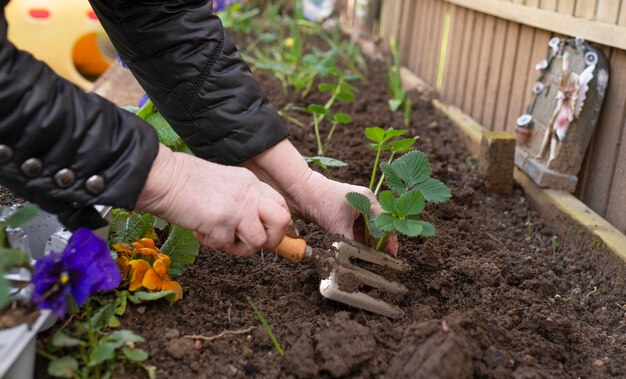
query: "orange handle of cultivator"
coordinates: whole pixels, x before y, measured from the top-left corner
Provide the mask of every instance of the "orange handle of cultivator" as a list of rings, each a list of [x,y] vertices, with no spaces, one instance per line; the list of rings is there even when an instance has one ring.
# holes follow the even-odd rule
[[[273,252],[282,258],[289,260],[291,262],[296,264],[302,261],[302,260],[307,254],[307,244],[305,240],[288,236],[285,236],[281,242],[276,248]]]

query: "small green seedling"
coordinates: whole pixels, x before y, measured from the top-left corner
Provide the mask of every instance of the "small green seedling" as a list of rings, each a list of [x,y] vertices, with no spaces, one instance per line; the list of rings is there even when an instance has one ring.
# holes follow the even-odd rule
[[[405,130],[396,130],[392,128],[385,130],[379,127],[375,126],[365,129],[365,135],[371,142],[370,146],[376,151],[376,156],[370,180],[369,189],[374,191],[374,184],[382,150],[383,151],[392,151],[388,163],[391,163],[396,153],[405,153],[411,150],[417,138],[405,138],[400,140],[392,141],[394,139],[404,135],[408,132]],[[377,195],[379,189],[382,184],[382,176],[374,195]]]
[[[320,156],[316,156],[312,157],[303,157],[307,163],[312,163],[316,165],[322,169],[328,178],[332,179],[333,176],[329,169],[331,167],[344,167],[348,166],[348,164],[340,160],[328,157]]]
[[[555,254],[558,246],[558,240],[557,236],[553,236],[550,241],[551,243],[552,250],[553,254]]]
[[[404,114],[404,124],[407,129],[410,125],[410,120],[412,112],[412,104],[403,87],[401,77],[401,66],[400,59],[395,38],[391,38],[390,43],[390,47],[391,49],[393,62],[387,64],[388,80],[389,90],[390,90],[392,97],[389,101],[389,106],[392,111],[395,112],[402,109]]]
[[[371,201],[365,196],[355,192],[348,193],[346,197],[352,206],[356,208],[362,215],[366,224],[365,239],[365,244],[369,244],[369,238],[373,237],[375,249],[381,250],[385,245],[389,237],[396,232],[412,237],[422,236],[427,237],[435,235],[436,231],[433,225],[418,218],[428,203],[439,203],[447,201],[451,196],[449,188],[443,183],[438,180],[431,178],[431,168],[427,158],[422,152],[412,151],[390,163],[381,163],[381,169],[386,177],[386,182],[390,190],[381,193],[378,200],[384,212],[375,217],[371,214]]]

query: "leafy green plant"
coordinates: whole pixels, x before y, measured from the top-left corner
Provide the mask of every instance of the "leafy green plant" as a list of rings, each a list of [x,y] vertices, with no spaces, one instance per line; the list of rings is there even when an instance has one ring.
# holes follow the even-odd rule
[[[122,371],[129,366],[141,367],[151,379],[156,377],[156,367],[143,363],[148,359],[148,354],[145,350],[138,348],[137,344],[145,342],[144,338],[129,330],[113,330],[120,325],[117,317],[122,315],[125,311],[125,302],[123,307],[117,304],[107,303],[102,299],[96,297],[86,303],[84,311],[77,313],[68,325],[57,330],[49,340],[46,350],[38,352],[50,360],[47,371],[50,376],[65,378],[110,378],[113,371]],[[91,307],[99,303],[104,303],[93,312]]]
[[[389,106],[392,111],[395,112],[401,109],[403,111],[404,119],[404,124],[407,129],[410,125],[410,120],[412,112],[412,107],[411,102],[403,87],[401,77],[401,66],[400,59],[395,38],[391,38],[390,44],[393,62],[387,64],[388,80],[389,89],[391,93],[392,97],[389,101]]]
[[[370,179],[369,189],[374,191],[374,184],[382,151],[391,151],[390,157],[387,163],[391,163],[395,155],[399,153],[405,153],[411,150],[417,138],[405,138],[398,140],[393,140],[404,135],[409,131],[405,130],[396,130],[392,128],[385,129],[376,126],[365,129],[365,134],[371,143],[370,146],[376,151],[376,155]],[[381,185],[384,175],[383,175],[378,184],[374,193],[376,196]]]
[[[349,165],[347,163],[340,160],[328,157],[320,156],[315,156],[313,157],[303,157],[307,163],[311,163],[316,165],[321,168],[328,178],[333,178],[333,176],[329,169],[331,167],[345,167]]]
[[[414,150],[397,159],[391,163],[381,163],[381,169],[386,177],[386,182],[390,190],[382,192],[378,199],[384,212],[375,217],[371,213],[371,201],[365,196],[355,192],[348,193],[346,197],[350,204],[360,212],[365,222],[365,243],[369,244],[370,237],[372,238],[376,249],[382,249],[391,235],[396,232],[412,237],[421,236],[427,237],[435,235],[436,231],[433,225],[420,219],[420,215],[425,207],[426,203],[438,203],[447,201],[451,196],[449,188],[438,180],[431,178],[431,168],[427,158],[423,153]]]
[[[247,301],[252,308],[255,314],[259,320],[279,354],[282,356],[285,354],[280,344],[275,336],[272,331],[263,314],[249,296],[246,296]]]
[[[260,14],[261,10],[253,4],[243,3],[234,3],[223,10],[220,14],[220,18],[225,29],[226,29],[234,33],[248,33],[252,32],[254,25],[253,21]]]
[[[10,300],[10,289],[9,284],[4,275],[8,271],[12,269],[21,268],[31,269],[31,263],[30,256],[21,250],[12,248],[8,245],[6,232],[6,228],[16,228],[23,225],[35,217],[40,210],[35,204],[29,204],[17,209],[9,216],[4,220],[0,221],[0,312],[8,305]]]

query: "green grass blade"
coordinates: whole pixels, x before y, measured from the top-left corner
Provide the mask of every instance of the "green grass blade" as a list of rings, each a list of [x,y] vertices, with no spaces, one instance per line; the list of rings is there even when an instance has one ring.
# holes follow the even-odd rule
[[[246,296],[246,298],[265,330],[268,334],[273,344],[281,356],[284,356],[284,352],[281,346],[274,335],[271,329],[260,310],[258,308],[249,296]]]

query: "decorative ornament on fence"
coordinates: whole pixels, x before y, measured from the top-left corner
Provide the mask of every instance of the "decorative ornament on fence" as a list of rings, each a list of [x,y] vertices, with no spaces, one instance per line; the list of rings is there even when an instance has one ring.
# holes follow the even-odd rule
[[[536,64],[538,78],[532,89],[532,97],[526,112],[517,119],[516,131],[517,143],[515,162],[518,167],[526,173],[540,186],[574,192],[578,181],[577,175],[580,170],[585,153],[597,123],[608,84],[609,76],[608,62],[602,51],[595,49],[580,38],[566,40],[555,37],[549,41],[548,58]]]

